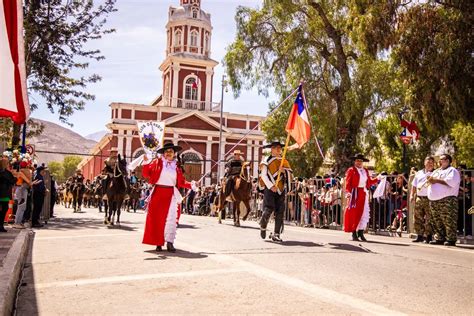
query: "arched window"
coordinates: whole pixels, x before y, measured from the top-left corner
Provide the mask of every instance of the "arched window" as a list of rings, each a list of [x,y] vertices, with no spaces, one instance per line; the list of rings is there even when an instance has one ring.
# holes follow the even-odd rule
[[[197,8],[193,8],[192,11],[192,18],[197,19],[198,17],[198,10]]]
[[[199,46],[198,45],[197,42],[198,44],[198,32],[194,30],[192,32],[191,30],[190,46],[195,47]]]
[[[185,83],[185,99],[188,100],[197,100],[198,98],[198,89],[196,81],[197,80],[193,77],[189,78],[188,78]]]
[[[209,38],[210,39],[208,34],[206,34],[205,37],[205,43],[204,47],[206,52],[209,52],[210,50],[210,42]]]
[[[183,163],[192,162],[201,162],[201,160],[197,153],[191,152],[187,152],[183,154],[182,153],[181,159]]]
[[[175,30],[174,37],[174,44],[175,48],[177,46],[181,46],[182,44],[182,35],[181,30],[177,30],[176,32]]]

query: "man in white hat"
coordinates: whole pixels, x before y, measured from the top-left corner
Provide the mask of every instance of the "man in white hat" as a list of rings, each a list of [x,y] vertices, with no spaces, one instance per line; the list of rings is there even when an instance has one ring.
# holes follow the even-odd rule
[[[242,156],[243,153],[239,150],[234,150],[233,155],[233,157],[229,159],[225,166],[225,174],[224,176],[226,180],[225,191],[225,196],[231,195],[230,194],[234,185],[235,179],[235,177],[240,175],[241,169],[245,161],[243,157]]]

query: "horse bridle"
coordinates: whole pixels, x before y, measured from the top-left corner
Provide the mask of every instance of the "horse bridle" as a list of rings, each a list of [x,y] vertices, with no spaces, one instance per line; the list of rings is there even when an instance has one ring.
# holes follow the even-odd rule
[[[239,177],[245,181],[246,182],[250,183],[250,172],[248,172],[249,176],[247,178],[244,174],[244,169],[250,168],[248,164],[243,164],[241,168],[241,171]]]

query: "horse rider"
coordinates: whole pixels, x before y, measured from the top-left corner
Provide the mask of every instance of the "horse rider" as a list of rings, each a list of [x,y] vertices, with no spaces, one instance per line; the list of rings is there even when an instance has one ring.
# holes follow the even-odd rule
[[[84,177],[81,169],[77,169],[75,174],[72,177],[72,184],[81,184],[79,185],[84,186]]]
[[[288,161],[285,159],[282,165],[282,159],[281,155],[284,145],[278,141],[274,141],[269,144],[265,145],[264,148],[271,148],[271,154],[262,161],[260,165],[261,174],[260,175],[259,185],[263,190],[263,212],[260,224],[260,234],[262,239],[266,239],[266,229],[272,213],[275,212],[275,222],[274,233],[270,235],[272,240],[278,242],[282,242],[280,235],[283,230],[283,221],[285,206],[285,196],[289,190],[293,176],[291,168]],[[280,167],[281,169],[280,177],[277,181]]]
[[[225,182],[225,196],[229,196],[234,186],[236,177],[240,175],[242,167],[246,160],[242,156],[242,152],[239,150],[235,150],[233,153],[233,157],[229,159],[225,166],[225,176],[224,174]]]
[[[77,169],[75,174],[72,176],[72,180],[70,185],[71,191],[72,191],[74,196],[74,192],[78,186],[79,190],[77,198],[77,204],[78,202],[79,208],[80,208],[82,204],[82,195],[84,194],[85,188],[84,181],[84,177],[81,169]],[[76,205],[74,202],[76,202],[76,200],[73,200],[73,208],[75,209]]]

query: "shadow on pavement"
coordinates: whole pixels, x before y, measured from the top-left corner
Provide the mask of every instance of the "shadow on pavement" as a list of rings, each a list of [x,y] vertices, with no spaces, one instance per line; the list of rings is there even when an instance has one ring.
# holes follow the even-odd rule
[[[183,224],[179,224],[178,229],[199,229],[199,227],[194,226],[196,225]]]
[[[323,247],[324,245],[325,244],[311,242],[299,241],[283,241],[282,243],[278,243],[267,240],[265,241],[270,243],[279,245],[284,246],[292,246],[311,247]]]
[[[15,310],[13,315],[38,315],[38,309],[37,294],[35,289],[34,276],[34,268],[32,264],[33,258],[33,247],[35,239],[35,235],[33,235],[30,242],[26,261],[21,273],[21,278],[19,282],[19,287],[15,304]]]
[[[180,258],[193,259],[203,259],[208,257],[209,256],[205,253],[199,252],[198,253],[190,252],[185,250],[177,249],[176,253],[171,253],[166,251],[166,246],[165,246],[163,251],[161,252],[157,252],[154,250],[148,250],[144,251],[144,252],[158,256],[158,259],[157,257],[151,258],[146,258],[143,260],[161,260],[176,257]]]
[[[107,225],[107,228],[110,229],[117,230],[130,231],[134,231],[138,230],[134,227],[121,224],[119,227],[119,225],[115,225],[111,226],[112,225]]]
[[[356,252],[373,253],[372,251],[366,248],[361,245],[357,246],[357,245],[346,244],[340,243],[328,243],[329,246],[331,246],[331,249],[338,250],[349,251]]]
[[[372,244],[388,245],[395,246],[399,246],[406,247],[410,246],[409,244],[393,243],[388,242],[372,241],[370,240],[365,243]]]
[[[121,228],[117,225],[113,226],[106,226],[103,221],[103,219],[97,218],[92,219],[90,218],[73,218],[55,217],[49,221],[42,229],[62,231],[66,231],[81,229],[100,229],[106,227],[110,229],[117,229],[127,231],[135,231],[138,229],[129,225],[138,224],[142,224],[127,221],[121,223]]]

